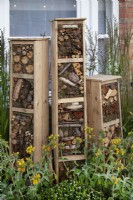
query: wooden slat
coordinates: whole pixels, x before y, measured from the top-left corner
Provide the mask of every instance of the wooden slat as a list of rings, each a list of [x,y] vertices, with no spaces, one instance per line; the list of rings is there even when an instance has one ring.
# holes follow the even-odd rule
[[[107,127],[112,125],[120,123],[120,119],[115,119],[117,120],[108,121],[110,122],[103,123],[103,127]]]
[[[12,99],[13,85],[12,70],[13,62],[13,58],[11,53],[10,56],[10,109],[9,113],[10,111],[9,118],[10,116],[9,123],[9,152],[12,153],[12,147],[11,140],[12,126],[12,118],[13,114],[12,107]],[[10,42],[10,52],[12,52],[12,42]]]
[[[49,96],[48,91],[48,46],[49,42],[48,44],[48,38],[47,40],[43,40],[42,43],[42,52],[41,50],[42,54],[42,81],[41,79],[42,85],[42,120],[41,118],[42,122],[42,145],[47,143],[48,132],[49,128],[49,109],[48,94]]]
[[[15,112],[28,113],[34,113],[34,110],[32,109],[28,109],[22,108],[12,107],[12,111]]]
[[[52,48],[52,130],[53,134],[57,134],[58,132],[58,81],[57,76],[58,78],[57,69],[58,66],[57,61],[58,56],[57,45],[57,31],[54,30],[57,30],[57,22],[53,22],[52,25],[52,44],[51,42]],[[59,180],[59,169],[58,152],[58,147],[54,149],[54,159],[55,171],[58,178],[57,179],[57,183]]]
[[[70,63],[73,62],[71,63],[75,62],[77,63],[78,62],[83,62],[83,58],[68,58],[66,59],[58,59],[58,63]]]
[[[59,156],[59,162],[72,161],[85,160],[85,155],[72,155],[68,156],[63,156],[60,158]]]
[[[86,25],[84,20],[83,22],[83,30],[82,28],[83,34],[82,32],[83,36],[82,40],[83,46],[83,68],[84,82],[84,128],[88,127],[87,126],[87,101],[86,98],[87,100],[86,91],[86,61],[85,63],[86,59],[86,54],[85,39],[85,30],[84,32],[85,28]],[[85,138],[87,141],[87,134],[85,130],[84,135],[85,133]],[[87,143],[85,143],[86,145],[86,149],[87,147]]]
[[[56,18],[53,20],[58,21],[68,21],[70,24],[72,20],[73,21],[75,22],[76,21],[81,21],[79,22],[86,20],[86,18]]]
[[[16,41],[18,45],[19,41],[22,41],[22,44],[24,42],[28,43],[26,42],[35,41],[41,41],[50,39],[50,36],[46,36],[48,37],[9,37],[8,40],[10,41],[14,41],[12,42]]]
[[[91,80],[99,82],[112,81],[114,81],[116,78],[116,80],[121,78],[121,76],[109,75],[96,75],[88,77],[87,76],[87,80]]]
[[[122,116],[121,103],[120,90],[120,83],[118,79],[118,92],[119,90],[118,95],[119,103],[119,107],[120,121],[120,125],[122,136],[123,138],[123,134],[122,121]]]
[[[29,79],[33,79],[34,77],[34,75],[30,74],[22,74],[14,73],[11,75],[15,78],[20,78]]]
[[[64,124],[63,122],[63,124],[59,124],[58,127],[81,127],[82,125],[81,124],[69,123]]]
[[[58,104],[61,103],[69,103],[80,102],[84,102],[84,97],[76,97],[74,98],[70,98],[58,99]]]

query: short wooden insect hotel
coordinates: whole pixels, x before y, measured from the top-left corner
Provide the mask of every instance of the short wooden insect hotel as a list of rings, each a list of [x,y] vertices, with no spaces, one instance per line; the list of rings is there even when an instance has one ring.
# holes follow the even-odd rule
[[[86,136],[84,129],[87,125],[86,112],[86,91],[85,68],[85,50],[84,27],[85,19],[72,18],[68,19],[55,19],[52,23],[52,81],[52,133],[59,134],[58,145],[54,152],[54,158],[55,170],[57,175],[60,180],[64,179],[66,174],[66,168],[68,169],[74,166],[74,161],[78,163],[82,163],[85,159],[84,150],[85,144],[84,140]]]
[[[48,38],[10,38],[10,91],[10,152],[19,152],[21,157],[26,157],[26,148],[31,145],[35,146],[34,161],[38,161],[41,157],[42,145],[46,143],[46,139],[48,135]]]
[[[119,82],[120,76],[106,75],[96,75],[87,78],[87,116],[88,126],[93,127],[94,129],[95,137],[98,138],[99,131],[104,131],[105,133],[105,146],[109,145],[111,139],[119,137],[122,137],[122,127],[121,110],[120,95]]]

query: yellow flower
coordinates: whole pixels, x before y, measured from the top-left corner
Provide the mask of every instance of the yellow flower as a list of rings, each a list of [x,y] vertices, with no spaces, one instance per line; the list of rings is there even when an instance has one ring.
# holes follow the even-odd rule
[[[119,138],[115,138],[117,139],[112,139],[111,142],[113,145],[119,145],[121,143],[121,139]]]
[[[33,185],[35,185],[39,183],[39,181],[35,179],[32,180]]]
[[[117,148],[115,148],[115,153],[118,154],[119,154],[119,149]]]
[[[58,134],[53,134],[48,137],[50,141],[51,140],[57,140],[59,136]]]
[[[50,152],[50,147],[45,145],[44,144],[42,148],[44,152]]]
[[[133,143],[131,146],[131,149],[133,149]]]
[[[128,135],[132,135],[133,134],[132,130],[131,132],[128,132]]]
[[[121,155],[125,155],[125,151],[122,149],[121,148],[120,153]]]
[[[26,168],[26,165],[24,159],[22,159],[24,158],[20,159],[17,161],[18,171],[20,172],[24,172]]]
[[[40,179],[41,177],[41,175],[39,173],[35,175],[35,177],[36,179]]]
[[[88,127],[83,130],[87,132],[87,134],[91,134],[93,130],[93,128],[89,127]]]
[[[25,163],[24,159],[22,159],[24,158],[20,159],[17,161],[17,165],[20,166],[24,165]]]
[[[102,141],[103,145],[105,143],[107,143],[108,139],[107,138],[103,138]]]
[[[93,137],[90,135],[87,137],[90,139]]]
[[[116,178],[114,182],[114,184],[118,184],[118,183],[120,180],[120,178]]]
[[[25,167],[21,167],[23,168],[19,167],[18,170],[18,172],[25,172]]]
[[[54,144],[53,147],[53,149],[57,147],[57,144]]]
[[[38,173],[34,176],[33,177],[31,180],[33,185],[35,185],[39,183],[41,178],[41,175]]]
[[[113,180],[114,184],[118,184],[118,183],[120,180],[120,178],[115,178],[117,177],[112,176],[112,182]]]
[[[123,164],[120,164],[122,165],[117,168],[118,172],[119,172],[125,168]]]
[[[32,161],[31,158],[27,157],[26,160],[28,161]]]
[[[82,139],[80,137],[76,137],[76,142],[77,144],[81,144],[82,143]]]
[[[26,151],[28,154],[32,154],[35,150],[35,149],[36,148],[31,145],[27,147]]]
[[[98,151],[96,153],[96,157],[97,157],[101,154],[101,150],[99,148]]]

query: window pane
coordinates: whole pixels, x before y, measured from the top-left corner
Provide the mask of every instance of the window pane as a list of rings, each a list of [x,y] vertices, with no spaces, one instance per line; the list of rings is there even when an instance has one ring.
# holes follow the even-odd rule
[[[105,0],[99,0],[98,3],[98,33],[101,34],[106,34],[106,4]]]
[[[48,20],[54,20],[52,19],[57,18],[76,17],[76,0],[10,0],[10,36],[40,36],[41,34],[50,35],[50,21]]]

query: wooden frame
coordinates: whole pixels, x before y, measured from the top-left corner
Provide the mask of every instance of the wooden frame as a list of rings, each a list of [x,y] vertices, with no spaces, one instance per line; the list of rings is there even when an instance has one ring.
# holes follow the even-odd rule
[[[35,147],[34,158],[34,162],[39,161],[42,155],[42,145],[46,144],[47,140],[48,132],[49,119],[48,102],[48,42],[49,38],[47,37],[43,38],[9,38],[10,44],[10,143],[10,152],[20,151],[22,157],[26,155],[25,149],[27,148],[27,145],[34,145]],[[26,102],[25,105],[20,103],[20,96],[22,88],[28,86],[26,85],[32,82],[32,91],[31,89],[32,97],[32,106],[26,107],[25,108]],[[17,87],[17,83],[14,81],[18,81],[21,80],[23,84],[26,83],[25,85],[22,85],[21,89]],[[30,134],[30,143],[26,142]],[[15,91],[17,94],[17,98],[14,100]],[[30,121],[29,126],[26,124],[28,120]],[[27,54],[30,57],[26,58]],[[25,71],[26,68],[29,71]]]
[[[104,145],[109,145],[110,139],[118,137],[122,137],[122,126],[121,107],[119,81],[121,77],[120,76],[106,75],[95,75],[93,76],[87,77],[87,118],[88,126],[94,128],[94,131],[96,139],[97,139],[99,135],[99,131],[103,131],[105,132],[106,144]]]
[[[82,129],[83,139],[86,139],[86,134],[84,130],[87,124],[86,99],[86,90],[85,67],[85,37],[84,33],[85,19],[71,18],[66,18],[64,19],[56,19],[50,23],[52,23],[52,133],[57,134],[59,133],[58,145],[60,142],[64,144],[63,150],[63,154],[61,156],[59,146],[54,150],[54,165],[55,171],[57,175],[57,183],[60,178],[60,163],[79,161],[85,160],[84,152],[77,154],[73,155],[70,150],[67,156],[65,149],[67,144],[62,140],[76,138],[78,137],[73,135],[69,133],[74,130],[74,126],[77,127],[83,127],[77,130],[81,130]],[[61,83],[64,87],[69,88],[69,83],[73,85],[73,81],[68,78],[64,79],[65,73],[71,75],[69,70],[73,70],[74,63],[78,63],[78,67],[80,65],[82,69],[82,83],[83,93],[81,96],[78,92],[71,96],[69,92],[64,92],[62,96],[61,91],[62,93]],[[67,47],[63,47],[64,44],[62,42],[64,35],[66,41],[65,43],[70,45],[69,51],[74,45],[69,43],[72,43],[73,37],[71,33],[73,30],[78,32],[82,31],[80,41],[75,37],[79,43],[79,49],[81,44],[81,49],[82,53],[79,55],[75,55],[71,54],[67,51]],[[72,120],[66,119],[62,120],[62,112],[66,113],[70,116],[71,111],[73,113],[71,109],[70,109],[73,105],[77,105],[82,108],[83,116],[83,121],[81,124],[78,120],[74,122],[69,122]],[[66,51],[63,56],[61,48]],[[78,77],[72,72],[75,77],[78,80],[80,76]],[[78,83],[74,83],[74,87],[77,87]],[[62,31],[67,31],[63,34]],[[71,144],[66,147],[71,147]],[[79,52],[76,49],[75,52]],[[64,71],[65,68],[67,68],[65,72]],[[65,109],[69,107],[69,110]],[[66,132],[66,138],[65,135],[65,130]],[[65,108],[60,108],[64,106]],[[70,38],[71,35],[72,41]],[[65,81],[67,82],[65,85]],[[78,111],[78,107],[77,109],[76,111]],[[70,141],[67,143],[71,143]],[[82,149],[83,151],[83,146]]]

